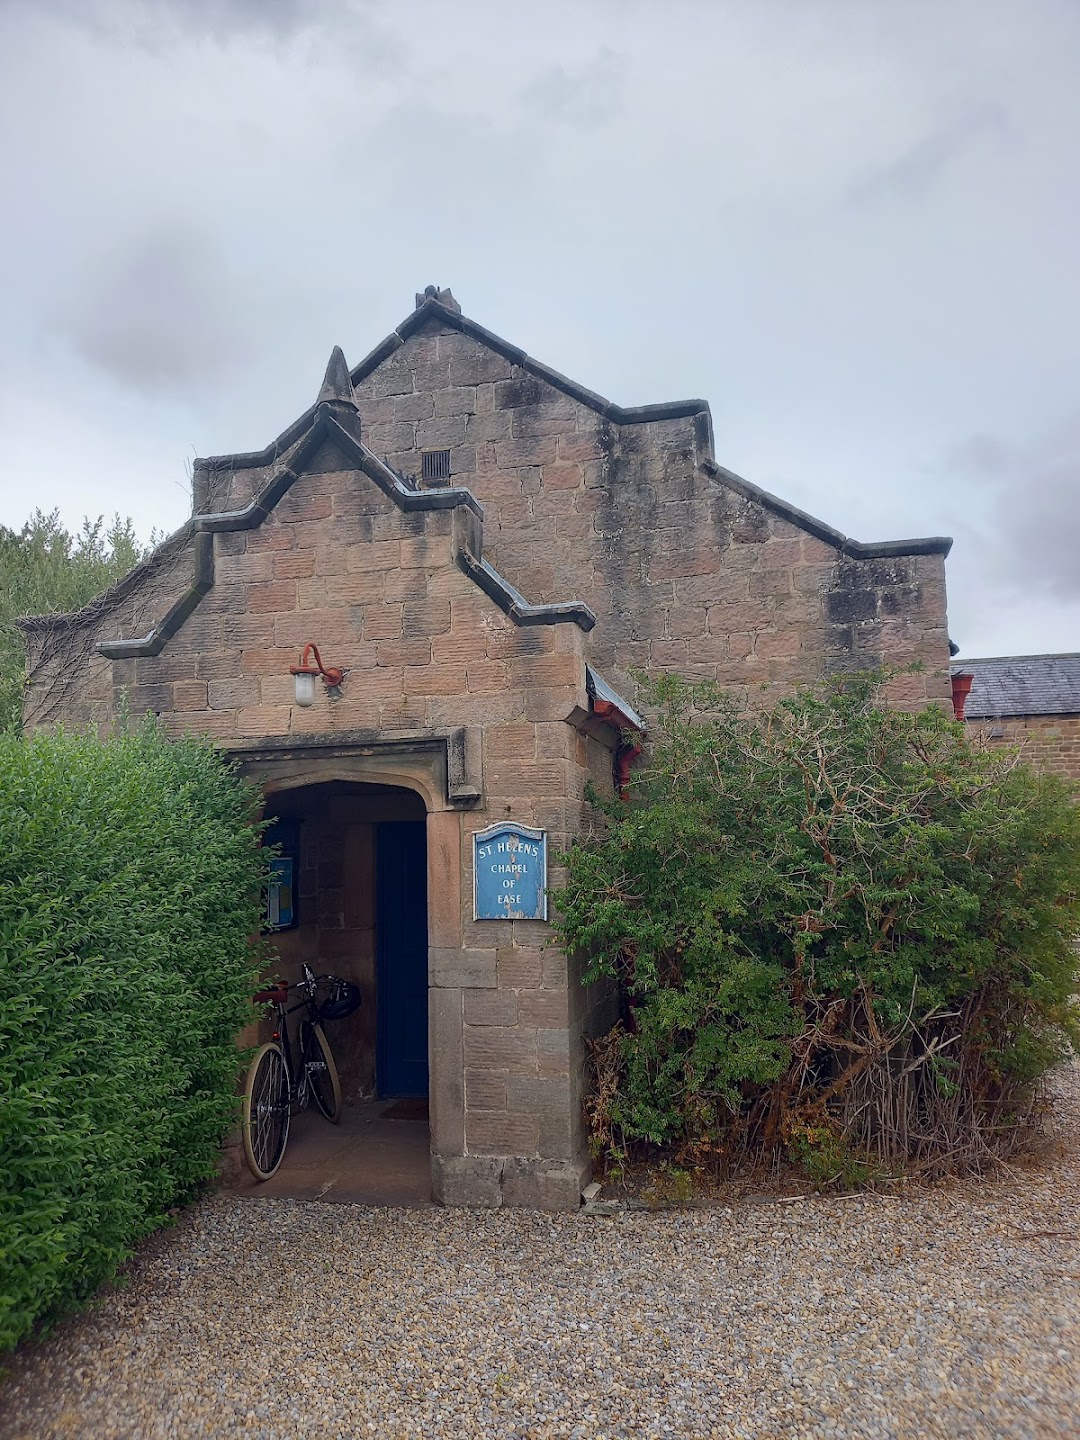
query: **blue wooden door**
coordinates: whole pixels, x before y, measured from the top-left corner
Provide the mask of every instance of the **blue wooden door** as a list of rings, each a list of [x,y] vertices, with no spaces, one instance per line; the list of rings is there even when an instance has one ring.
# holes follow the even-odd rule
[[[376,827],[376,896],[377,1030],[376,1080],[379,1097],[428,1095],[428,963],[426,827],[424,821],[384,822]]]

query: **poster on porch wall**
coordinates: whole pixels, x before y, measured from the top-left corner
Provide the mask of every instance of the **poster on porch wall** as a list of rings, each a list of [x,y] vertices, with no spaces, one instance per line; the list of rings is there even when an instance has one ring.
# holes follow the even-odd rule
[[[266,908],[265,929],[269,931],[282,930],[295,927],[293,859],[290,855],[273,858],[269,861],[269,874],[266,890]]]
[[[474,834],[474,919],[481,920],[547,919],[547,843],[545,831],[511,823],[500,823]]]

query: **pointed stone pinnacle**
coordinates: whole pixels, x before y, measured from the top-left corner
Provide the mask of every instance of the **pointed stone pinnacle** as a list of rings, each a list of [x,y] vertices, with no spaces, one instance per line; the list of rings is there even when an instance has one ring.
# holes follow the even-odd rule
[[[316,404],[337,401],[355,405],[355,397],[348,366],[341,348],[335,346],[329,361]]]

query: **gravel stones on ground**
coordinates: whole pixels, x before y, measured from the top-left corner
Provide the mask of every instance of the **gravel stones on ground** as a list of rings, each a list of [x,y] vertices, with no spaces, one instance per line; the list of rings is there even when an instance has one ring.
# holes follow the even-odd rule
[[[218,1197],[203,1202],[141,1255],[129,1285],[16,1357],[0,1390],[1,1440],[215,1438],[497,1437],[501,1440],[614,1440],[618,1437],[868,1437],[1008,1440],[1080,1435],[1080,1090],[1074,1070],[1065,1078],[1057,1159],[1036,1170],[889,1198],[867,1195],[652,1214],[636,1212],[596,1218],[517,1211],[411,1210]]]

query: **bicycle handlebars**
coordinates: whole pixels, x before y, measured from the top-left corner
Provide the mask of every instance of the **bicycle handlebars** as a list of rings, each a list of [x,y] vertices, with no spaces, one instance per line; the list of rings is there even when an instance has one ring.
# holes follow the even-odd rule
[[[339,978],[329,974],[316,976],[309,966],[303,963],[303,979],[291,983],[284,981],[256,992],[252,999],[254,1004],[286,1004],[290,990],[303,990],[313,999],[318,985],[323,982],[334,982]]]

